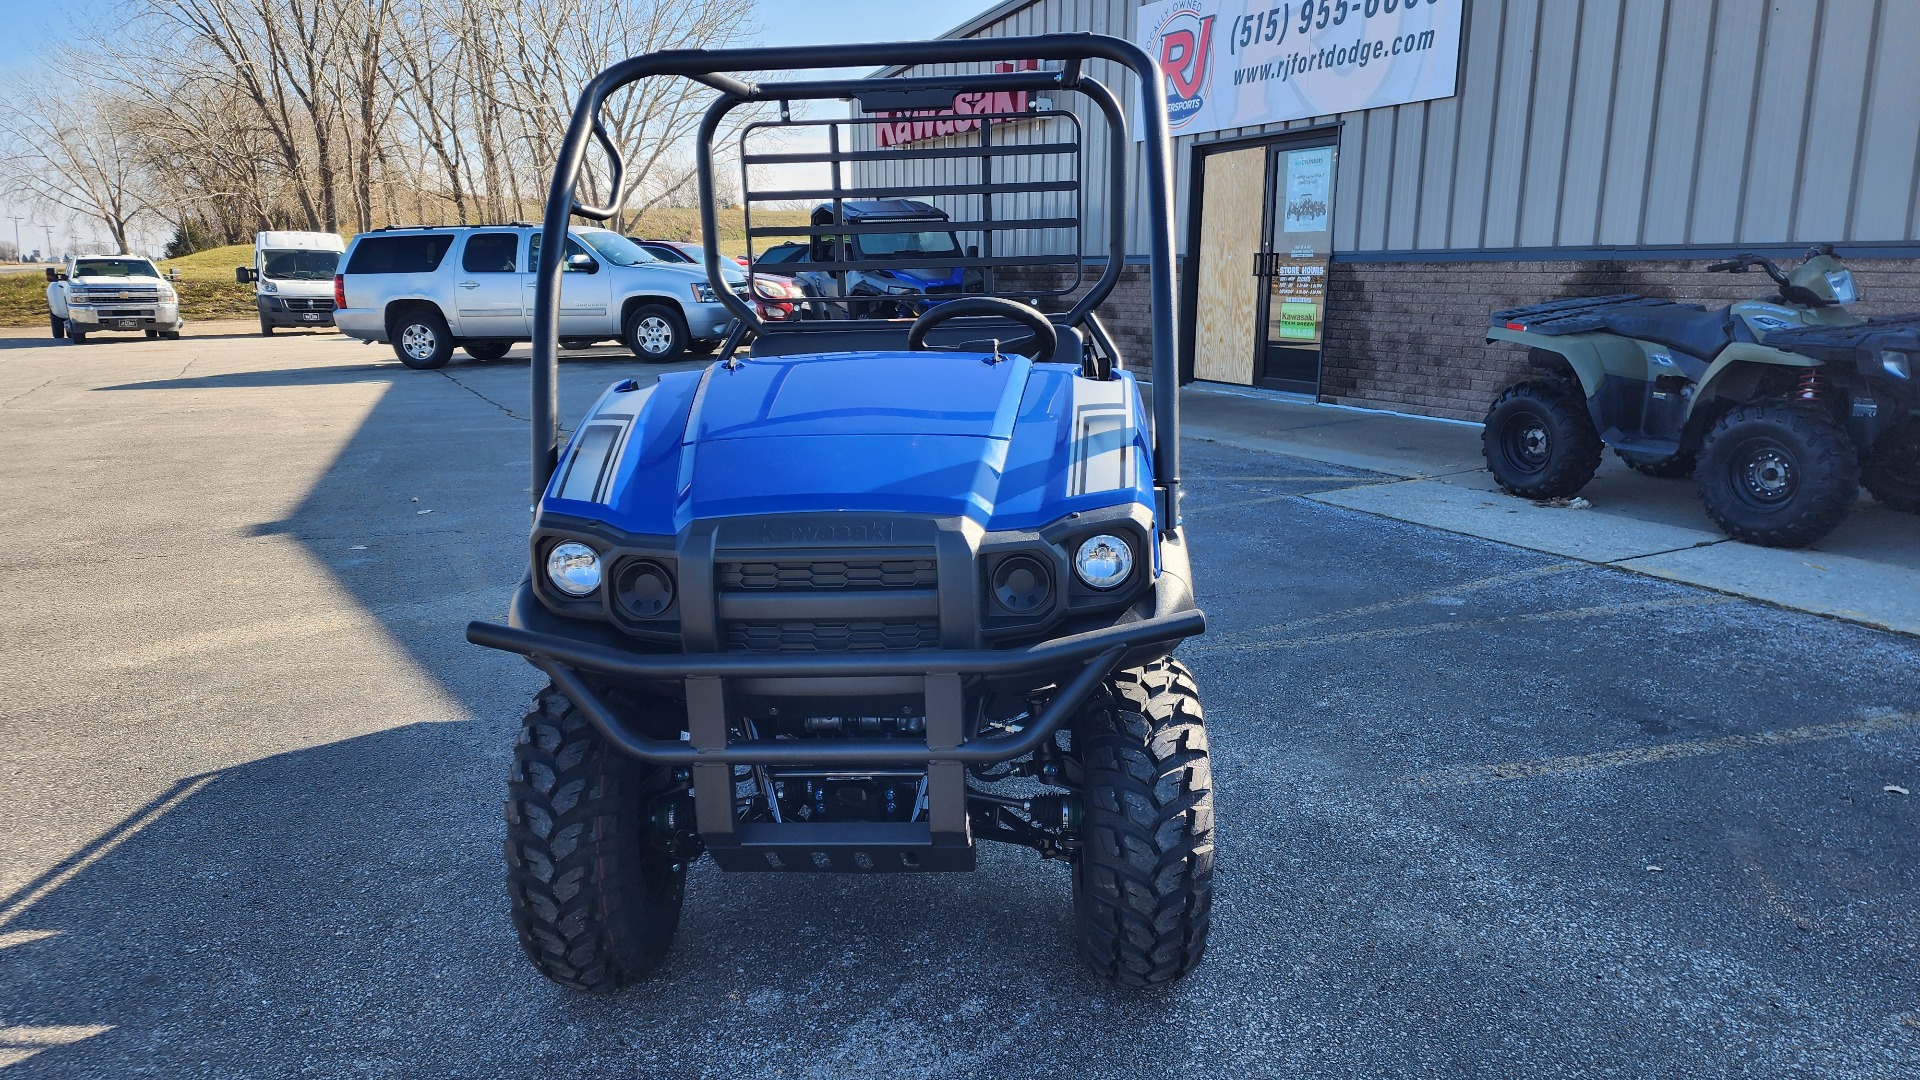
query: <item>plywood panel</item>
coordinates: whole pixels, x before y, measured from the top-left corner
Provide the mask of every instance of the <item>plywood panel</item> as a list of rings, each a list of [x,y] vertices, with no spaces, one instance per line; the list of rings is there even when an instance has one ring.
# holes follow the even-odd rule
[[[1195,336],[1194,371],[1197,379],[1250,385],[1252,381],[1258,279],[1252,275],[1254,255],[1258,250],[1265,191],[1266,149],[1257,147],[1211,155],[1206,162],[1202,193],[1200,256]]]

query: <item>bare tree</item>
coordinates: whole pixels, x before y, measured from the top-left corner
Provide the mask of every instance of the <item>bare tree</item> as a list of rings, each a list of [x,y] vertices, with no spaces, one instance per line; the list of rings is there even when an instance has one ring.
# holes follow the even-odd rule
[[[119,251],[127,250],[129,231],[136,221],[154,210],[140,161],[140,149],[109,97],[91,87],[16,80],[0,98],[0,185],[14,197],[100,223],[111,234]]]

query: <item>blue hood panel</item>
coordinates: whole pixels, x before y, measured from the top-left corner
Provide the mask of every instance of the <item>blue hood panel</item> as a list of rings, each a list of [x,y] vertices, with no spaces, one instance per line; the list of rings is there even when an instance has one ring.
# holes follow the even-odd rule
[[[718,364],[701,373],[668,373],[653,388],[609,393],[582,422],[582,431],[640,400],[633,426],[612,454],[600,493],[592,499],[555,497],[567,470],[599,467],[572,459],[580,448],[570,445],[542,508],[641,535],[672,535],[697,519],[758,514],[844,511],[966,516],[990,530],[1035,529],[1075,511],[1135,502],[1153,506],[1147,425],[1129,372],[1103,383],[1080,377],[1077,364],[1033,365],[1022,357],[989,364],[978,354],[920,352],[831,354],[753,359],[730,371]]]
[[[710,371],[687,433],[687,442],[808,435],[882,434],[956,435],[1008,439],[1031,364],[1022,357],[991,364],[974,353],[903,352],[899,353],[843,353],[757,359],[731,370],[718,366]]]

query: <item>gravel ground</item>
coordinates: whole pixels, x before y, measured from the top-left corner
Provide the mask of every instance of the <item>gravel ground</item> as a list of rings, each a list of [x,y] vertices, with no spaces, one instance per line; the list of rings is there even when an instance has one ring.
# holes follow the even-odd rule
[[[0,791],[0,1067],[10,1076],[735,1076],[1702,1075],[1898,1077],[1920,1072],[1920,801],[1886,788],[1920,789],[1920,641],[1312,503],[1298,494],[1371,482],[1370,473],[1193,442],[1185,463],[1198,584],[1213,630],[1184,649],[1210,710],[1219,829],[1216,931],[1203,969],[1165,993],[1119,994],[1081,972],[1070,948],[1067,873],[1023,850],[985,848],[977,874],[933,877],[735,877],[696,867],[674,956],[661,976],[613,999],[580,998],[543,982],[517,953],[501,884],[502,800],[510,737],[538,677],[519,660],[464,644],[465,620],[497,615],[525,557],[525,356],[424,374],[333,336],[257,338],[234,326],[182,341],[69,345],[0,336],[0,665],[8,782]],[[611,351],[567,361],[570,410],[633,366]]]

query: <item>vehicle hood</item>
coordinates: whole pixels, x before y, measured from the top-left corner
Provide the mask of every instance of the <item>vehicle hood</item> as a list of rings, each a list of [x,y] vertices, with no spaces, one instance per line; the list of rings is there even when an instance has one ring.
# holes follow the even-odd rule
[[[731,369],[718,364],[703,372],[666,375],[651,389],[609,392],[585,421],[632,408],[636,417],[591,505],[555,497],[573,460],[565,458],[544,508],[605,522],[632,534],[672,534],[701,519],[777,513],[876,512],[968,517],[991,529],[1032,528],[1075,510],[1151,497],[1143,421],[1129,375],[1103,382],[1079,377],[1078,366],[955,352],[868,352],[756,358]]]
[[[295,279],[263,278],[262,281],[272,281],[275,291],[266,295],[275,295],[299,297],[330,297],[334,295],[332,278],[322,279]]]
[[[703,265],[691,264],[668,263],[663,260],[653,264],[645,264],[647,269],[664,271],[685,276],[689,280],[704,283],[708,280]],[[729,259],[723,259],[721,264],[722,270],[722,278],[732,285],[743,285],[747,276]],[[730,273],[729,266],[734,268]]]
[[[157,286],[165,283],[160,278],[148,276],[80,276],[68,279],[68,283],[91,289],[96,288],[106,290],[121,287],[136,286],[144,288]]]
[[[900,283],[923,290],[935,286],[957,286],[963,283],[964,268],[939,269],[889,268],[873,271],[872,276],[883,281],[890,277]]]

